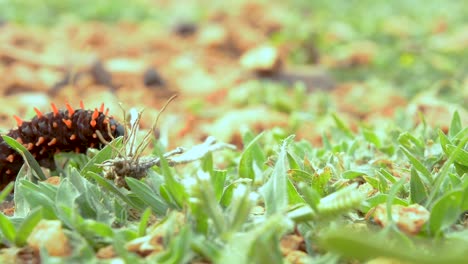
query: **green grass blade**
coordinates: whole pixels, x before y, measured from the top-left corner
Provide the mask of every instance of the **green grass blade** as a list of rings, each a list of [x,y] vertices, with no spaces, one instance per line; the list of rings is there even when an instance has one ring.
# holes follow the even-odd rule
[[[425,184],[431,184],[433,179],[431,174],[427,168],[413,155],[408,151],[405,147],[401,146],[401,149],[415,169],[421,173],[423,177],[421,178]]]
[[[287,160],[287,147],[291,142],[295,136],[290,136],[284,140],[280,151],[279,156],[272,173],[266,184],[264,186],[261,191],[263,195],[265,200],[266,210],[267,215],[272,215],[281,212],[287,208],[288,204],[288,198],[287,183],[288,179],[287,174],[288,167]]]
[[[114,194],[121,199],[127,204],[136,209],[142,210],[145,208],[142,208],[131,200],[124,194],[114,185],[109,182],[100,175],[90,171],[87,174],[90,178],[94,180],[101,186],[106,190]]]
[[[22,145],[14,139],[8,136],[4,135],[3,137],[2,135],[3,140],[12,148],[19,153],[30,167],[34,173],[32,174],[42,181],[46,180],[47,178],[43,172],[39,164],[29,151]]]
[[[264,162],[264,155],[260,148],[258,144],[258,140],[262,137],[264,133],[261,133],[251,140],[245,148],[241,156],[238,169],[239,171],[239,177],[255,180],[255,176],[254,167],[256,163],[257,167],[259,162]]]
[[[16,245],[20,247],[26,245],[27,239],[32,231],[36,226],[43,218],[43,211],[41,207],[34,209],[23,221],[18,229],[16,240]]]
[[[81,169],[80,174],[86,176],[88,172],[100,173],[102,171],[102,167],[98,165],[101,164],[105,161],[111,158],[115,148],[120,149],[121,144],[124,137],[120,137],[115,139],[102,149],[93,157],[87,162],[85,166]]]
[[[430,217],[429,222],[429,227],[432,233],[437,234],[447,228],[453,225],[459,218],[462,213],[463,199],[464,194],[463,190],[455,190],[449,192],[445,194],[435,202],[432,208]]]
[[[14,244],[17,234],[16,230],[13,224],[7,216],[6,216],[2,213],[0,213],[0,230],[2,233],[5,239],[11,243],[12,244]]]
[[[412,203],[416,203],[421,204],[428,197],[428,193],[426,185],[423,183],[418,173],[415,169],[414,166],[411,170],[410,187],[410,195]]]
[[[125,179],[132,192],[144,202],[146,203],[146,206],[150,206],[154,212],[158,215],[165,215],[167,211],[168,207],[162,198],[152,190],[149,186],[142,182],[136,179],[130,177],[126,177]]]
[[[149,206],[148,209],[147,207],[143,213],[142,213],[138,227],[138,236],[142,236],[146,235],[146,230],[148,226],[148,224],[152,214],[151,208]]]
[[[450,124],[449,131],[448,133],[450,138],[454,138],[462,129],[463,126],[462,125],[461,119],[459,114],[458,111],[455,111],[452,117],[452,119]]]
[[[1,192],[0,190],[0,203],[2,203],[8,196],[12,191],[14,188],[15,183],[14,182],[10,182]]]

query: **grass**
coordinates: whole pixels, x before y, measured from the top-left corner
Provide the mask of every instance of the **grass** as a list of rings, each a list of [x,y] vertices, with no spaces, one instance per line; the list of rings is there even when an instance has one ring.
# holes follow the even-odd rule
[[[245,150],[236,153],[229,162],[231,166],[221,170],[214,165],[212,154],[206,156],[188,170],[171,168],[166,164],[153,168],[142,181],[126,177],[129,190],[115,187],[112,182],[102,177],[100,167],[76,164],[67,167],[59,185],[44,183],[33,183],[26,179],[17,180],[15,193],[16,213],[11,217],[0,215],[1,238],[7,246],[25,246],[27,237],[41,219],[59,220],[71,233],[73,252],[67,260],[96,261],[96,256],[90,252],[111,244],[120,257],[127,261],[138,259],[137,254],[128,251],[128,244],[139,238],[160,235],[164,238],[155,245],[165,249],[159,252],[155,250],[146,260],[164,263],[177,263],[200,259],[216,263],[236,262],[249,263],[282,262],[285,257],[278,246],[282,237],[295,231],[304,238],[308,254],[300,257],[307,262],[332,262],[342,258],[369,260],[380,256],[416,263],[463,263],[467,256],[465,224],[464,212],[468,210],[468,162],[467,155],[468,129],[461,126],[459,115],[454,113],[448,134],[420,125],[409,131],[403,131],[393,124],[385,134],[377,133],[377,128],[362,128],[357,132],[351,132],[337,115],[333,117],[336,124],[332,131],[335,136],[324,139],[324,147],[318,148],[305,141],[296,141],[293,136],[275,139],[269,131],[256,136],[248,132],[244,135]],[[396,227],[395,221],[381,230],[364,218],[372,208],[383,203],[390,207],[394,204],[420,204],[430,211],[429,219],[417,237],[409,236]],[[103,149],[89,161],[110,159],[113,152]],[[151,223],[150,217],[157,217],[156,223]]]
[[[468,208],[468,130],[457,111],[452,114],[448,132],[427,124],[422,115],[416,124],[403,109],[394,120],[386,119],[374,125],[362,123],[352,128],[343,113],[334,113],[328,96],[318,92],[310,105],[305,102],[305,91],[299,86],[294,88],[295,97],[287,97],[282,86],[253,80],[246,91],[231,91],[230,100],[239,105],[261,104],[291,115],[291,128],[277,128],[258,134],[245,130],[242,135],[243,149],[238,151],[226,150],[206,155],[198,161],[174,168],[164,161],[150,169],[144,179],[124,178],[128,188],[119,187],[111,180],[104,178],[101,164],[117,155],[110,146],[86,156],[72,155],[58,185],[36,181],[45,177],[31,155],[13,140],[3,138],[28,161],[14,185],[9,185],[0,195],[3,202],[14,187],[15,215],[0,214],[0,239],[5,247],[20,248],[26,245],[28,237],[41,220],[58,220],[64,227],[73,250],[69,256],[60,259],[41,252],[42,262],[111,262],[98,258],[96,251],[112,246],[115,255],[126,263],[183,263],[201,261],[216,263],[342,263],[386,258],[413,263],[465,263],[468,258],[467,212]],[[370,1],[311,1],[293,0],[287,29],[273,36],[271,41],[278,44],[286,43],[292,47],[291,61],[298,64],[319,63],[330,69],[338,81],[358,80],[376,89],[396,89],[410,99],[430,90],[446,101],[458,104],[459,109],[466,109],[467,94],[463,93],[467,52],[458,42],[466,31],[464,22],[467,6],[460,1],[444,2],[441,9],[439,1],[393,1],[392,5]],[[100,1],[83,5],[81,1],[61,1],[33,2],[0,0],[0,15],[7,20],[27,24],[52,25],[57,19],[98,19],[109,22],[122,20],[141,21],[152,19],[170,20],[159,9],[148,8],[148,1]],[[407,206],[415,204],[423,206],[428,212],[427,220],[418,232],[412,235],[403,231],[391,208],[396,205]],[[292,132],[305,120],[313,119],[315,126],[325,126],[320,146],[295,138]],[[351,66],[344,63],[328,63],[344,61],[364,47],[375,47],[375,52],[367,63]],[[385,207],[388,224],[383,227],[376,224],[374,214],[377,206]],[[286,238],[294,236],[304,239],[298,247],[284,246]],[[308,45],[312,41],[323,56],[317,63]],[[191,15],[195,20],[204,18],[204,10],[195,10]],[[155,148],[153,155],[159,157],[167,149]],[[114,148],[122,148],[122,141],[118,139],[111,143]],[[73,16],[67,10],[78,10]],[[219,158],[225,159],[220,167]]]

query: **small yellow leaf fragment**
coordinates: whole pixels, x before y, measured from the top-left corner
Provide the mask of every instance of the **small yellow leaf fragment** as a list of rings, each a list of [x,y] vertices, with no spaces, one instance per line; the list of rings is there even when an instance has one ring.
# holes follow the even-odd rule
[[[61,222],[57,220],[41,220],[32,231],[27,240],[28,245],[36,251],[39,252],[41,248],[45,248],[50,256],[55,256],[60,257],[69,255],[71,250],[70,251],[69,241],[64,232],[62,226]]]

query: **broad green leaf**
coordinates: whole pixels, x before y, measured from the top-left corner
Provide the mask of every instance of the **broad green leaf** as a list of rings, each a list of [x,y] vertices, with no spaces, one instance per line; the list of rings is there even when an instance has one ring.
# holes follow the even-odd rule
[[[192,232],[188,226],[184,226],[176,236],[172,236],[169,244],[166,249],[159,254],[154,258],[153,263],[169,264],[176,263],[188,263],[191,258],[193,258],[193,254],[191,251],[191,243],[193,235]]]
[[[135,195],[137,195],[140,199],[146,203],[146,205],[151,207],[154,212],[158,215],[165,215],[168,208],[167,205],[161,197],[157,194],[148,186],[144,183],[139,180],[130,177],[126,177],[125,179],[128,185]]]
[[[298,192],[294,184],[288,179],[287,180],[287,188],[289,205],[292,205],[305,202],[304,200]]]
[[[191,245],[194,251],[213,263],[215,263],[214,261],[219,258],[222,249],[219,244],[204,237],[198,236],[194,236]]]
[[[55,200],[56,204],[61,204],[72,207],[75,205],[75,201],[80,194],[78,190],[71,184],[68,178],[64,178],[61,182],[57,190],[57,194]]]
[[[151,217],[152,213],[151,209],[149,206],[142,214],[140,220],[140,222],[138,226],[138,234],[139,236],[143,236],[146,235],[146,230],[148,226],[148,223]]]
[[[361,207],[361,210],[366,213],[371,209],[375,207],[380,204],[386,203],[388,199],[388,194],[377,194],[367,199],[365,204]],[[393,201],[392,199],[392,204],[397,204],[407,206],[409,205],[408,202],[400,198],[396,197],[394,197]]]
[[[333,120],[334,118],[335,123],[340,130],[348,137],[350,138],[354,138],[354,136],[352,130],[339,118],[336,114],[332,114]]]
[[[408,246],[403,237],[395,240],[395,236],[388,236],[367,231],[348,228],[335,228],[320,233],[320,242],[321,246],[330,251],[339,254],[347,259],[357,259],[363,261],[380,258],[387,258],[396,261],[412,263],[438,264],[442,263],[461,264],[466,263],[468,248],[464,243],[452,245],[453,243],[438,245],[433,245],[433,243],[428,241],[423,241],[420,245]]]
[[[439,129],[438,132],[440,144],[445,154],[448,156],[449,154],[446,147],[447,145],[452,144],[450,140],[445,134],[442,130]]]
[[[419,155],[423,155],[424,154],[425,144],[420,140],[411,134],[407,132],[403,132],[399,137],[398,140],[401,145],[406,149],[415,152]]]
[[[366,173],[357,171],[350,170],[346,170],[348,171],[343,172],[341,176],[345,179],[351,179],[349,180],[353,179],[358,178],[356,177],[367,175]]]
[[[210,175],[213,187],[215,192],[215,196],[217,201],[220,201],[224,191],[224,187],[226,179],[227,173],[227,171],[225,170],[213,170],[213,171]]]
[[[126,203],[132,207],[136,209],[142,210],[145,208],[142,208],[131,200],[124,194],[114,185],[109,182],[109,181],[105,179],[100,175],[91,171],[86,174],[90,177],[90,178],[94,180],[106,190],[114,194],[121,199]]]
[[[383,177],[384,178],[390,182],[393,183],[397,182],[396,178],[390,173],[386,170],[382,168],[378,170],[377,173],[378,174],[382,175]]]
[[[423,182],[421,180],[418,173],[415,169],[415,167],[411,168],[410,189],[410,195],[412,203],[416,203],[421,204],[428,196],[427,188]]]
[[[86,219],[80,227],[80,230],[82,230],[88,233],[95,235],[101,236],[107,238],[113,238],[114,236],[114,232],[110,226],[104,223],[103,223],[89,219]]]
[[[448,133],[450,138],[454,138],[462,129],[463,126],[462,125],[461,119],[459,114],[458,111],[455,111],[452,117],[451,123],[449,128],[449,132]]]
[[[43,218],[43,212],[42,208],[39,207],[30,212],[30,213],[23,221],[18,229],[17,235],[16,238],[16,244],[17,246],[22,247],[26,245],[27,239],[32,231],[36,226]]]
[[[289,177],[293,183],[297,183],[304,182],[308,184],[308,185],[312,184],[312,180],[314,176],[314,175],[306,171],[298,169],[290,169],[288,172]]]
[[[160,156],[161,162],[159,167],[166,184],[165,186],[167,190],[176,203],[177,207],[182,208],[184,204],[188,198],[188,195],[186,191],[184,186],[176,179],[166,159],[161,155]],[[154,210],[156,208],[153,208],[154,213],[159,213],[159,210]],[[147,173],[155,173],[154,171],[150,171]]]
[[[41,191],[39,187],[33,183],[26,180],[21,180],[21,185],[20,183],[18,192],[21,192],[24,198],[29,205],[32,210],[39,207],[43,208],[43,214],[45,218],[52,219],[56,219],[57,217],[54,209],[56,205],[54,201]]]
[[[287,217],[293,221],[297,224],[304,223],[316,220],[317,216],[317,211],[313,209],[309,206],[305,204],[301,205],[300,206],[299,204],[294,207],[287,213]]]
[[[465,150],[460,148],[453,145],[446,145],[447,153],[450,155],[454,155],[454,161],[462,165],[463,166],[468,166],[468,152]]]
[[[428,169],[414,156],[404,147],[401,147],[401,149],[415,169],[421,173],[422,178],[421,178],[424,183],[429,185],[430,184],[432,183],[432,176]]]
[[[429,222],[429,227],[432,233],[437,234],[441,232],[455,223],[462,213],[463,199],[464,194],[463,190],[454,190],[446,193],[435,202],[432,208],[430,217]]]
[[[238,183],[236,182],[234,182],[225,187],[219,203],[220,203],[220,205],[224,207],[228,207],[231,204],[233,192]]]
[[[7,241],[11,242],[10,243],[14,244],[17,234],[16,230],[13,224],[7,216],[6,216],[2,213],[0,213],[0,230]]]
[[[277,214],[269,217],[261,224],[255,225],[252,229],[237,233],[231,237],[224,247],[219,257],[214,263],[232,264],[243,263],[271,263],[266,261],[273,261],[273,263],[282,262],[282,257],[278,253],[278,244],[279,238],[286,232],[291,231],[293,223],[286,217],[281,214]],[[255,250],[260,250],[259,244],[261,240],[265,241],[260,244],[265,247],[261,249],[261,253]],[[265,256],[267,252],[271,252],[269,256]],[[275,256],[275,260],[269,259]]]
[[[377,173],[375,176],[377,179],[378,177],[378,188],[379,192],[384,193],[386,193],[388,190],[389,186],[385,177],[381,174]]]
[[[14,188],[15,183],[14,182],[10,182],[0,193],[0,203],[2,203],[8,196]]]
[[[322,196],[326,194],[327,192],[327,186],[329,182],[333,175],[333,171],[331,167],[326,165],[320,173],[316,173],[312,179],[312,187]]]
[[[299,158],[295,155],[291,153],[288,152],[287,155],[288,163],[291,170],[294,169],[301,169],[300,161],[299,163],[298,160]]]
[[[381,148],[382,145],[380,140],[376,133],[375,132],[368,129],[364,129],[362,132],[365,139],[369,142],[375,145],[375,147],[380,148]]]
[[[299,189],[301,193],[303,198],[308,205],[314,210],[316,211],[318,210],[317,208],[321,198],[320,194],[313,188],[312,188],[304,183],[299,183]]]
[[[287,147],[290,143],[293,140],[294,136],[290,136],[284,140],[280,151],[279,156],[270,177],[261,190],[265,200],[266,210],[267,215],[272,215],[276,213],[279,213],[286,209],[288,205],[287,176],[288,165],[287,162]]]
[[[448,155],[448,158],[437,174],[436,177],[435,181],[432,187],[432,190],[427,200],[426,205],[427,208],[431,208],[433,205],[433,203],[437,196],[442,191],[443,183],[445,182],[446,178],[449,174],[452,165],[458,163],[454,163],[454,161],[456,157],[452,151],[452,155]],[[468,140],[468,133],[465,135],[463,135],[463,137],[457,145],[457,149],[460,149],[467,144]],[[467,129],[466,132],[468,132],[468,131]]]
[[[245,148],[241,156],[239,164],[239,177],[245,178],[249,178],[255,181],[255,175],[253,167],[255,162],[258,166],[259,163],[265,161],[264,155],[258,144],[258,140],[262,137],[264,133],[261,133],[251,140]]]
[[[203,170],[204,171],[211,174],[211,171],[212,173],[214,167],[213,164],[213,155],[212,153],[208,153],[201,161],[201,167]]]
[[[363,176],[364,180],[368,183],[375,189],[379,189],[380,185],[380,180],[378,178],[369,176]]]
[[[236,188],[231,205],[228,209],[229,215],[228,217],[229,221],[229,226],[228,228],[230,233],[229,236],[233,233],[238,231],[246,221],[250,215],[250,211],[255,201],[250,198],[251,190],[245,185],[240,185]]]
[[[197,198],[196,203],[200,203],[202,205],[202,209],[206,212],[207,216],[211,219],[215,230],[218,234],[218,235],[222,234],[226,231],[227,223],[222,208],[219,204],[214,198],[214,190],[210,180],[207,178],[210,177],[203,174],[199,174],[197,178],[197,183],[192,190],[194,198]],[[233,202],[235,198],[235,190],[234,189]]]

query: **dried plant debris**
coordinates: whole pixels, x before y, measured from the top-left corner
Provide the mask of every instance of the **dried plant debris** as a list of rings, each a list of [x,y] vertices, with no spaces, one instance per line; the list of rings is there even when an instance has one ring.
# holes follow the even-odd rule
[[[133,113],[133,118],[131,115],[130,127],[126,132],[122,149],[117,151],[119,155],[115,158],[106,161],[100,165],[105,171],[105,177],[114,181],[118,187],[128,187],[125,181],[125,177],[130,177],[140,179],[146,176],[149,169],[155,166],[160,166],[161,162],[161,158],[165,159],[169,166],[174,166],[189,163],[201,159],[206,155],[213,152],[224,149],[236,149],[235,145],[219,142],[213,137],[208,137],[204,143],[194,146],[189,149],[179,147],[162,155],[162,157],[143,156],[143,152],[151,139],[151,133],[154,129],[160,116],[158,115],[153,125],[151,130],[147,132],[141,142],[137,143],[137,137],[139,129],[139,124],[142,116],[142,112]],[[164,111],[167,106],[176,96],[172,96],[167,102],[165,106],[161,109],[160,114]],[[105,142],[99,132],[98,136]],[[124,110],[124,116],[126,115]]]
[[[130,177],[140,179],[146,176],[147,172],[151,167],[161,165],[161,157],[149,157],[151,156],[137,157],[127,156],[125,157],[120,157],[106,161],[101,165],[105,170],[105,178],[113,180],[118,187],[126,186],[125,180],[125,177]],[[162,158],[166,159],[169,166],[174,166],[189,163],[201,159],[206,155],[213,152],[224,149],[237,149],[234,145],[215,141],[217,140],[213,137],[208,137],[204,143],[194,146],[189,149],[179,147],[164,154]]]
[[[70,244],[69,240],[63,231],[62,222],[57,220],[41,220],[36,226],[32,232],[29,236],[27,242],[30,247],[38,253],[43,247],[50,256],[59,256],[63,257],[69,255],[71,251]]]
[[[408,234],[415,235],[419,233],[423,226],[429,219],[430,214],[428,210],[422,206],[417,204],[412,205],[407,207],[399,205],[394,205],[391,207],[392,213],[391,212],[392,218],[390,222],[388,218],[387,207],[384,205],[379,205],[375,210],[374,215],[374,219],[379,225],[383,226],[387,226],[391,223],[395,223],[401,230]]]

